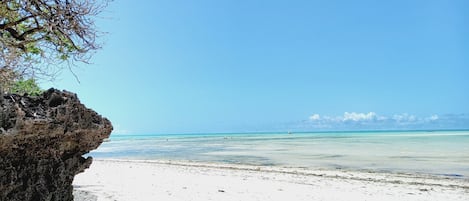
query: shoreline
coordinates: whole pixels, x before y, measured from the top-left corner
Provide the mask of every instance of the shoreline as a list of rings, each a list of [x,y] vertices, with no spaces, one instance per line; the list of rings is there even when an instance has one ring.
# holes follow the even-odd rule
[[[307,176],[315,176],[329,178],[349,179],[370,181],[395,183],[404,182],[409,179],[414,179],[421,182],[411,181],[415,184],[448,185],[457,186],[469,189],[469,178],[465,176],[455,176],[438,174],[397,171],[380,171],[378,170],[338,168],[338,169],[322,167],[324,168],[292,167],[269,165],[234,164],[225,163],[207,162],[201,162],[177,160],[164,160],[130,159],[94,159],[94,161],[114,162],[123,163],[132,163],[155,164],[175,166],[183,166],[201,168],[214,168],[232,170],[265,172],[302,175]]]
[[[469,180],[465,178],[453,178],[449,177],[419,174],[371,172],[361,171],[294,168],[284,167],[192,162],[180,161],[142,160],[96,159],[88,170],[76,176],[74,183],[75,191],[83,191],[95,196],[97,201],[153,200],[157,199],[164,200],[281,200],[289,199],[294,200],[419,200],[463,200],[469,196]],[[286,198],[296,195],[297,199]]]

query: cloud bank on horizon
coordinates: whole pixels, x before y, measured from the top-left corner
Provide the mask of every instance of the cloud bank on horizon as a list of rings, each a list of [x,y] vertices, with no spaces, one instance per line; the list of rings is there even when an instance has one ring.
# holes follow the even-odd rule
[[[308,120],[305,120],[293,127],[298,130],[372,130],[377,129],[381,130],[404,129],[469,129],[469,114],[448,114],[442,115],[434,114],[427,116],[421,116],[405,113],[389,115],[381,115],[374,112],[361,113],[357,112],[344,112],[343,115],[332,116],[317,114],[310,115]]]
[[[324,120],[322,121],[337,122],[359,122],[380,121],[393,120],[397,122],[405,122],[428,121],[434,121],[439,119],[438,115],[434,114],[430,116],[422,118],[412,115],[405,113],[399,114],[395,114],[391,116],[378,115],[374,112],[362,113],[350,112],[346,112],[341,116],[337,116],[333,117],[329,116],[323,116],[322,118],[320,114],[313,114],[308,118],[312,121],[319,121]]]
[[[235,127],[228,132],[268,132],[291,131],[295,132],[328,131],[355,131],[378,130],[465,130],[469,129],[469,114],[465,113],[459,114],[434,114],[425,116],[421,116],[405,113],[386,115],[382,115],[375,112],[368,112],[364,113],[356,112],[345,112],[341,115],[323,115],[314,113],[306,120],[291,122],[280,123],[260,125],[243,125],[239,127]],[[136,132],[124,129],[117,123],[112,134],[122,134],[126,135],[137,134],[143,134],[140,132]],[[214,129],[199,131],[201,133],[205,132],[210,133],[227,132]],[[187,130],[187,132],[159,132],[164,134],[173,133],[194,133]]]

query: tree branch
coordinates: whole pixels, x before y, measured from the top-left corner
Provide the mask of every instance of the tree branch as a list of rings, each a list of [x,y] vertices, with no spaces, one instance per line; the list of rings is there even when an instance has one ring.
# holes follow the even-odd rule
[[[10,22],[8,23],[0,24],[0,29],[4,29],[9,28],[16,25],[21,23],[31,18],[33,18],[36,16],[34,15],[28,15],[30,16],[26,16],[16,21]]]
[[[43,30],[43,27],[37,27],[30,29],[24,32],[19,36],[20,38],[20,40],[24,41],[26,36],[32,34],[41,30]]]

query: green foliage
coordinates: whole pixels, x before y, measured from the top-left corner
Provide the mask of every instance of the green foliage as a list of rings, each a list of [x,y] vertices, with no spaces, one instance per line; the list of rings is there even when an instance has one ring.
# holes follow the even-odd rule
[[[41,54],[42,51],[43,53],[43,50],[33,44],[28,44],[26,47],[26,51],[32,54],[37,55]]]
[[[89,63],[91,56],[100,48],[100,44],[97,40],[100,33],[95,25],[95,19],[107,5],[112,0],[0,0],[0,69],[7,69],[16,72],[17,77],[12,77],[11,82],[22,78],[26,79],[30,78],[51,80],[65,67],[71,70],[76,62]]]
[[[41,90],[34,79],[30,79],[24,80],[23,79],[15,82],[12,87],[10,92],[12,93],[21,94],[27,94],[33,96],[38,96],[42,94],[43,90]]]

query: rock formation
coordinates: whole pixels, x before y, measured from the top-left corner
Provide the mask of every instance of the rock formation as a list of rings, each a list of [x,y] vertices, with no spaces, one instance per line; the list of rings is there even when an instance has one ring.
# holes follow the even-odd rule
[[[34,97],[15,95],[0,95],[0,201],[73,201],[72,189],[72,184],[74,176],[88,168],[92,161],[92,157],[84,158],[83,155],[96,148],[102,143],[104,139],[109,137],[112,127],[111,122],[81,104],[75,94],[50,88],[42,96]]]

